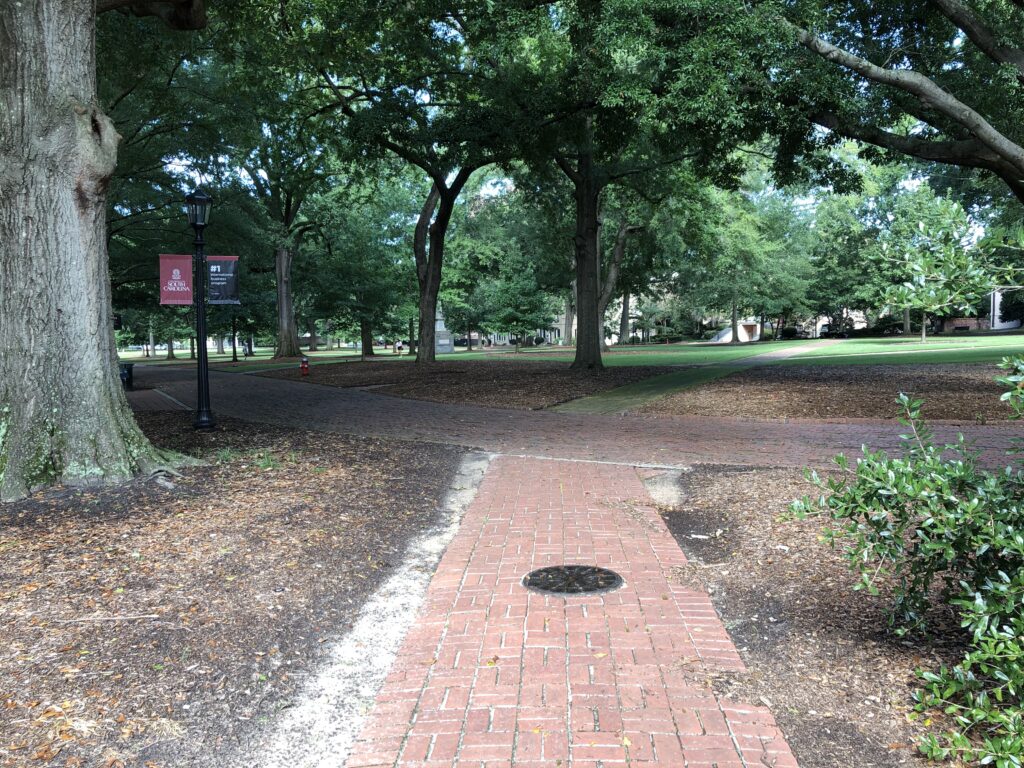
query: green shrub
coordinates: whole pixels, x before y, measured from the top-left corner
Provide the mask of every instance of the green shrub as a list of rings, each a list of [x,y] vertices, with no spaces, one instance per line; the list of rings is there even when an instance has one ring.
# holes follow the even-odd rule
[[[865,449],[853,467],[843,455],[835,459],[841,475],[824,480],[812,472],[809,477],[823,492],[819,498],[796,501],[790,509],[799,517],[826,512],[837,525],[825,534],[833,544],[843,541],[851,568],[860,575],[857,587],[876,594],[882,579],[891,584],[895,598],[889,618],[898,634],[921,628],[934,595],[956,607],[969,641],[969,650],[959,665],[934,672],[917,672],[925,685],[916,695],[918,712],[941,710],[956,722],[957,729],[941,736],[928,735],[919,748],[932,759],[955,757],[999,768],[1019,767],[1024,756],[1024,723],[1020,697],[1024,691],[1024,471],[1017,465],[994,473],[978,466],[978,454],[960,437],[956,444],[937,447],[920,415],[921,402],[900,394],[898,401],[903,409],[905,456],[895,457]],[[1015,418],[1024,418],[1024,356],[1002,361],[1007,375],[998,380],[1011,388],[1003,397],[1013,408]]]

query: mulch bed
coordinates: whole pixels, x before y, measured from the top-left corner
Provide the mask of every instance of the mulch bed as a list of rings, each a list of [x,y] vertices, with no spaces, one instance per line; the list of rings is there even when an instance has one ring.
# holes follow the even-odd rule
[[[681,391],[641,406],[637,413],[672,416],[689,415],[716,416],[726,415],[757,418],[895,418],[900,414],[895,399],[900,391],[924,400],[922,413],[926,418],[963,421],[1000,421],[1009,418],[1010,409],[998,399],[1005,388],[994,381],[1001,369],[993,365],[933,365],[809,366],[766,366],[739,372],[696,388]]]
[[[663,517],[690,561],[677,575],[683,582],[707,589],[750,671],[724,674],[707,681],[725,695],[771,707],[800,765],[818,768],[876,768],[925,763],[916,754],[915,740],[924,726],[906,719],[912,708],[911,692],[918,687],[914,668],[930,669],[960,660],[962,635],[951,612],[939,610],[931,620],[932,638],[898,637],[887,631],[887,597],[852,591],[856,579],[841,554],[819,539],[826,522],[820,519],[786,522],[777,520],[792,499],[814,491],[799,471],[703,466],[682,477],[683,499],[677,508],[663,510]]]
[[[302,377],[299,369],[284,369],[264,372],[258,375],[298,380],[341,387],[372,387],[376,393],[444,403],[469,403],[503,408],[531,410],[540,409],[678,370],[671,367],[637,366],[612,367],[599,371],[574,371],[565,362],[533,361],[502,359],[482,361],[438,362],[428,365],[394,361],[356,362],[313,366],[309,377]]]
[[[209,434],[194,433],[186,413],[139,414],[144,431],[160,446],[204,457],[210,465],[184,469],[181,477],[148,479],[111,489],[49,491],[0,508],[0,744],[0,766],[142,766],[154,768],[195,764],[198,755],[214,756],[246,740],[262,718],[287,703],[328,642],[349,627],[365,599],[400,559],[409,539],[432,525],[461,455],[455,448],[299,431],[221,419],[221,429]]]

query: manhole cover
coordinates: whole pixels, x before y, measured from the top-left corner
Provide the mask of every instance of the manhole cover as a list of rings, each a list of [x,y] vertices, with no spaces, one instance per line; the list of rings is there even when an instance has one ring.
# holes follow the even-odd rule
[[[540,592],[560,594],[578,594],[611,591],[623,585],[622,577],[610,570],[594,566],[580,565],[564,565],[547,567],[532,571],[524,577],[523,583],[526,587]]]

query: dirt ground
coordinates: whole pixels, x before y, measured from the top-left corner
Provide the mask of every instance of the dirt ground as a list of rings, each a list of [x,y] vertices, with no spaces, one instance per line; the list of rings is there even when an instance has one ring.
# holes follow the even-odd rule
[[[181,413],[139,414],[140,424],[157,444],[204,457],[211,464],[184,470],[181,477],[142,480],[116,489],[51,491],[0,509],[0,766],[82,766],[167,768],[192,764],[192,758],[243,742],[266,715],[287,704],[328,641],[350,625],[365,599],[400,559],[408,540],[431,525],[462,454],[454,448],[304,432],[223,419],[216,433],[196,433]]]
[[[409,362],[357,362],[313,366],[307,381],[341,387],[372,387],[376,393],[444,403],[466,403],[514,409],[536,410],[673,371],[679,368],[646,366],[609,368],[596,372],[582,372],[571,370],[566,362],[513,360],[503,359],[492,361],[438,362],[426,368]],[[298,368],[266,371],[260,375],[291,379],[303,379]]]
[[[995,421],[1008,419],[1011,410],[998,399],[1005,388],[993,381],[1001,372],[995,365],[934,365],[808,366],[767,366],[739,372],[692,389],[683,390],[643,405],[635,412],[656,415],[728,415],[756,418],[895,418],[900,410],[894,400],[900,391],[925,400],[922,412],[926,418],[961,421]]]
[[[931,669],[959,659],[961,634],[949,613],[933,616],[933,638],[899,638],[887,632],[886,599],[851,590],[855,580],[841,554],[818,539],[825,523],[820,520],[779,522],[790,500],[814,491],[798,471],[704,466],[682,477],[682,500],[676,508],[663,510],[664,519],[691,562],[677,574],[683,582],[707,589],[750,670],[743,674],[725,674],[708,682],[725,694],[771,707],[800,765],[810,768],[885,768],[902,765],[925,765],[913,745],[923,726],[907,721],[916,684],[915,668]]]

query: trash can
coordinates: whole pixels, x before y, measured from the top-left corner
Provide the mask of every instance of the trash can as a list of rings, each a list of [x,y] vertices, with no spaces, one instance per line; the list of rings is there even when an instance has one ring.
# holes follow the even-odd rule
[[[119,364],[120,370],[120,378],[125,390],[133,390],[133,375],[134,363],[125,363],[123,362]]]

